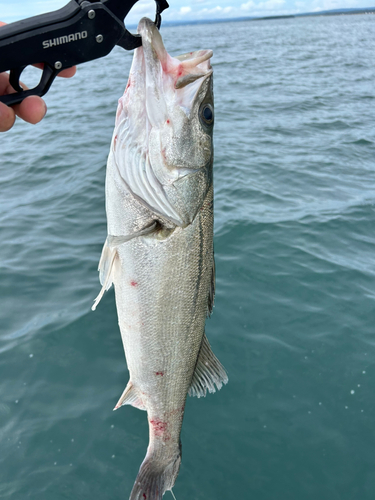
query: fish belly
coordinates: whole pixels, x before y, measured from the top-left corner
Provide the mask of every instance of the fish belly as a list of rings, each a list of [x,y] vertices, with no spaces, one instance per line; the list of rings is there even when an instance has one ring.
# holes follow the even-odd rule
[[[213,232],[212,189],[210,189],[203,205],[192,224],[185,228],[176,227],[166,238],[157,233],[136,238],[118,247],[113,276],[119,322],[131,383],[139,398],[138,404],[147,410],[149,419],[165,423],[165,437],[175,440],[179,439],[184,403],[192,378],[203,336],[213,267]],[[175,417],[168,421],[170,414]],[[160,428],[156,434],[162,435]]]

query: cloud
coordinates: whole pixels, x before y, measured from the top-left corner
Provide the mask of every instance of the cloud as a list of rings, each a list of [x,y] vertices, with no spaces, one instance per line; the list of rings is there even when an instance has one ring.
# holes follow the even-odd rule
[[[215,7],[210,9],[206,8],[200,10],[199,13],[206,14],[214,14],[220,12],[222,9],[222,7],[218,6]]]
[[[67,2],[63,0],[49,0],[33,2],[27,2],[20,0],[14,0],[11,2],[1,2],[0,5],[1,20],[5,22],[13,22],[17,20],[26,18],[40,14],[46,12],[56,10],[64,6]]]
[[[142,17],[147,17],[154,20],[156,11],[155,2],[152,0],[139,0],[133,7],[125,19],[125,26],[134,25],[138,25],[138,23]]]
[[[209,8],[211,9],[207,8],[202,9],[197,13],[200,14],[210,14],[208,15],[214,14],[212,15],[221,14],[226,14],[232,11],[232,7],[230,6],[224,7],[224,8],[220,6],[215,6],[217,7]]]
[[[13,20],[14,17],[20,18],[19,13],[19,9],[15,6],[14,6],[7,4],[0,3],[1,20],[5,22],[9,22]]]
[[[41,0],[43,1],[32,2],[36,5],[38,5],[37,9],[39,10],[43,10],[45,12],[51,11],[55,9],[59,9],[67,3],[60,0]]]
[[[354,8],[359,7],[359,2],[355,0],[313,0],[309,6],[309,11],[317,12],[323,10],[328,10],[342,8]]]
[[[251,0],[249,0],[247,3],[241,4],[241,9],[244,10],[250,10],[264,11],[262,10],[268,11],[272,11],[277,10],[285,4],[285,0],[268,0],[256,4]]]
[[[152,0],[139,0],[133,7],[125,19],[125,25],[132,24],[138,24],[138,23],[142,17],[147,17],[153,20],[155,17],[156,11],[155,2]]]
[[[241,9],[244,10],[249,10],[256,7],[256,4],[251,0],[248,1],[248,2],[241,5]]]
[[[179,12],[183,15],[190,13],[192,9],[191,8],[190,6],[185,6],[181,7]]]

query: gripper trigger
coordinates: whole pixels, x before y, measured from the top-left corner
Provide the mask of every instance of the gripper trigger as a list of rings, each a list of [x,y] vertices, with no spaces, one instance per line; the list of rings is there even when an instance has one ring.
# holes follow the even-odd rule
[[[22,73],[26,67],[27,66],[20,66],[22,67],[11,69],[10,71],[9,82],[10,84],[16,92],[22,92],[24,89],[21,87],[20,82],[20,78]]]
[[[59,71],[46,64],[45,63],[39,84],[34,88],[25,90],[19,85],[19,78],[25,68],[23,67],[11,70],[10,77],[10,82],[15,91],[17,92],[1,96],[0,97],[0,101],[9,106],[17,104],[23,101],[27,97],[34,95],[42,97],[47,93]]]

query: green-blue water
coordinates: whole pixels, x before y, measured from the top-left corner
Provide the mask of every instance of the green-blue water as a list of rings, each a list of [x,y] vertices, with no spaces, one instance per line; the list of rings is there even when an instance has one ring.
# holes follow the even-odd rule
[[[182,435],[183,463],[174,491],[178,500],[350,500],[375,498],[375,161],[375,68],[374,57],[375,17],[362,15],[164,28],[163,37],[172,55],[205,47],[214,49],[215,93],[215,246],[217,269],[216,307],[206,331],[215,352],[228,371],[230,383],[218,393],[199,400],[188,399]],[[103,60],[84,65],[74,79],[56,82],[47,97],[49,115],[36,127],[20,123],[1,140],[0,182],[0,498],[16,500],[127,499],[148,445],[146,414],[129,406],[111,412],[128,380],[112,290],[106,294],[95,314],[89,310],[99,288],[97,265],[106,232],[104,201],[104,177],[117,100],[125,86],[132,55],[119,49]]]

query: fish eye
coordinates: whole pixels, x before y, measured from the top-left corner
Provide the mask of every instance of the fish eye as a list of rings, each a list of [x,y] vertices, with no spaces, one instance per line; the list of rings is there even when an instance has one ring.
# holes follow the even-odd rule
[[[208,104],[204,104],[200,111],[200,114],[201,118],[205,124],[210,125],[213,123],[214,117],[212,106]]]

